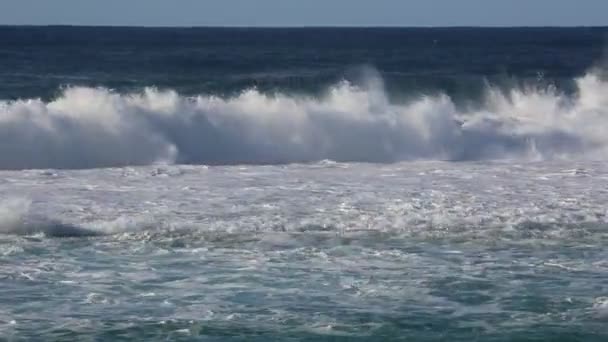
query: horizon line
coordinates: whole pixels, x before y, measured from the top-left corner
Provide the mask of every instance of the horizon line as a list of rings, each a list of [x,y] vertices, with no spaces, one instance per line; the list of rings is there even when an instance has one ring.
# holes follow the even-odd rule
[[[545,29],[558,28],[562,29],[569,28],[608,28],[608,24],[604,25],[515,25],[511,26],[507,25],[447,25],[443,26],[425,25],[400,26],[392,25],[299,25],[287,26],[271,25],[265,26],[261,25],[257,26],[241,25],[142,25],[122,25],[105,24],[101,25],[91,24],[0,24],[0,28],[13,27],[34,27],[38,28],[51,27],[92,28],[134,28],[167,29],[519,29]]]

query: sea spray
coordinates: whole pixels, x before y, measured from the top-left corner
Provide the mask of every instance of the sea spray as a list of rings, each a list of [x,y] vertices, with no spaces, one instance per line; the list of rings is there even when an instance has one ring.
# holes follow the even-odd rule
[[[535,159],[604,158],[608,144],[605,130],[608,114],[608,84],[594,72],[576,79],[578,90],[574,95],[566,95],[553,88],[520,88],[504,91],[488,86],[484,102],[466,109],[459,108],[448,95],[423,96],[403,104],[389,101],[378,79],[361,88],[345,81],[332,87],[321,97],[308,97],[279,93],[271,95],[250,88],[237,96],[226,98],[208,95],[186,97],[174,92],[147,88],[140,93],[121,94],[105,88],[70,87],[50,103],[35,99],[0,102],[0,169],[48,168],[89,168],[162,163],[221,164],[275,164],[329,160],[344,162],[393,162],[418,159],[433,160],[481,160],[506,158]]]

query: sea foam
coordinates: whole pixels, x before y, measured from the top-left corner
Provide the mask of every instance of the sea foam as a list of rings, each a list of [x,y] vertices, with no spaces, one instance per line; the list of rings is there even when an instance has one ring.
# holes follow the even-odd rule
[[[608,152],[608,82],[602,80],[598,73],[591,72],[576,80],[577,92],[570,96],[551,88],[520,88],[504,91],[488,86],[484,101],[464,109],[456,105],[448,95],[421,96],[406,103],[396,103],[389,100],[379,79],[358,87],[345,82],[332,86],[322,97],[308,97],[281,93],[267,94],[251,89],[229,98],[206,95],[185,98],[176,92],[148,88],[139,93],[122,94],[103,88],[70,87],[50,102],[34,99],[0,102],[0,169],[55,168],[92,168],[161,163],[222,164],[276,164],[330,160],[342,162],[392,162],[418,159],[441,160],[478,160],[508,158],[552,159],[557,158],[604,158]]]
[[[31,202],[26,199],[14,198],[0,203],[0,234],[29,235],[38,234],[42,234],[49,237],[79,237],[100,235],[101,232],[84,228],[54,220],[47,219],[43,217],[36,218],[36,216],[31,214],[30,208]]]

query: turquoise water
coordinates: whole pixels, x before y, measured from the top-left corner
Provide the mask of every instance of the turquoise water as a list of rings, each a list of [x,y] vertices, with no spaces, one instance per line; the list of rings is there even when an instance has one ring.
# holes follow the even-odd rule
[[[369,236],[351,240],[324,236],[293,236],[294,241],[311,239],[319,246],[269,247],[259,241],[241,242],[193,242],[191,237],[164,242],[114,241],[106,239],[59,241],[48,243],[31,238],[22,244],[23,257],[3,257],[5,265],[18,265],[18,275],[3,269],[2,330],[3,338],[61,340],[92,338],[100,339],[207,340],[221,339],[248,340],[282,339],[305,340],[405,340],[428,341],[444,340],[525,341],[603,341],[606,337],[606,303],[589,295],[605,289],[605,275],[598,274],[595,266],[577,270],[548,262],[557,259],[564,264],[579,264],[582,257],[591,265],[604,262],[606,254],[593,247],[570,249],[566,246],[536,247],[476,246],[465,244],[417,241],[406,242],[403,238]]]

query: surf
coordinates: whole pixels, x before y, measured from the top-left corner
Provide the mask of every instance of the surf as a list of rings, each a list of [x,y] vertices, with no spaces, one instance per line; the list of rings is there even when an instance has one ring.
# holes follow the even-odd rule
[[[592,71],[575,80],[577,91],[570,96],[552,87],[518,87],[506,91],[488,85],[483,100],[463,108],[446,94],[421,95],[402,103],[390,100],[380,78],[371,78],[361,85],[343,82],[330,87],[323,96],[316,97],[277,92],[269,95],[252,87],[231,98],[209,95],[183,96],[175,91],[146,88],[140,92],[119,93],[106,88],[69,87],[53,100],[27,99],[0,102],[0,169],[80,169],[159,164],[202,164],[206,165],[261,164],[282,164],[319,161],[388,163],[412,160],[442,160],[461,161],[503,159],[559,159],[606,158],[608,143],[605,130],[608,118],[608,84],[598,72]]]

